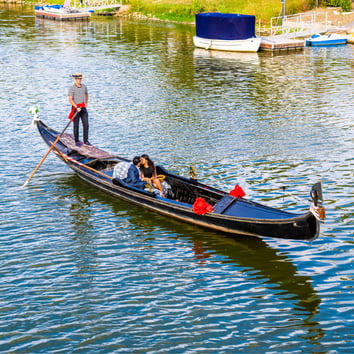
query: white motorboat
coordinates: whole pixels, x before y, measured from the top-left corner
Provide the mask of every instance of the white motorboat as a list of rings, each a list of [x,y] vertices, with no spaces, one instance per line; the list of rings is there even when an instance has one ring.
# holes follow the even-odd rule
[[[306,46],[320,46],[339,45],[343,45],[347,43],[347,37],[346,35],[342,35],[335,33],[331,33],[331,34],[322,35],[318,34],[315,34],[305,40]]]
[[[255,32],[255,16],[249,15],[222,13],[213,13],[201,13],[196,15],[196,36],[193,37],[194,45],[199,48],[226,51],[249,52],[258,52],[261,42],[261,38],[256,37]]]

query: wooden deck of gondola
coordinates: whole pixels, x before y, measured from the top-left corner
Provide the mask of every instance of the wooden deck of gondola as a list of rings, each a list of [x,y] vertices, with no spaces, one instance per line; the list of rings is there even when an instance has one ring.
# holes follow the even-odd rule
[[[265,51],[281,51],[298,50],[302,50],[305,46],[305,41],[303,40],[295,39],[291,39],[285,38],[281,36],[273,36],[269,37],[262,37],[262,40],[260,46],[260,50]]]

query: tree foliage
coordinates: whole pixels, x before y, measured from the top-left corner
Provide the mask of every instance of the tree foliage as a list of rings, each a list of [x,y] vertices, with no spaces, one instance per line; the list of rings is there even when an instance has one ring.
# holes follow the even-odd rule
[[[348,12],[352,11],[352,1],[350,0],[323,0],[323,5],[327,7],[341,7],[343,11]]]

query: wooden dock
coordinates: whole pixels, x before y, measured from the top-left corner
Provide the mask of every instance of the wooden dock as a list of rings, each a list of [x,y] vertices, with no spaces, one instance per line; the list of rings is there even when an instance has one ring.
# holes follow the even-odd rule
[[[61,9],[57,9],[59,10],[43,7],[39,7],[35,9],[35,16],[38,17],[42,18],[62,21],[66,21],[89,20],[91,15],[91,12],[84,11],[86,12],[74,11],[70,12],[69,10]]]
[[[354,44],[354,31],[353,33],[347,36],[347,42],[351,44]]]
[[[272,36],[270,37],[262,37],[261,43],[260,46],[260,50],[267,51],[277,51],[300,50],[304,48],[305,46],[305,42],[304,40],[292,39],[286,38],[282,36]]]

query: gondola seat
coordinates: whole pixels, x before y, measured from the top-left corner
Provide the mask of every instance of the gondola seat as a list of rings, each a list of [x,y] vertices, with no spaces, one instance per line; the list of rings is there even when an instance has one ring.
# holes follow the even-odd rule
[[[113,178],[122,179],[122,180],[126,178],[128,173],[129,168],[131,164],[130,162],[118,162],[114,168],[113,174]]]
[[[165,181],[164,180],[161,184],[162,187],[165,195],[166,197],[171,198],[173,197],[172,189],[170,185],[170,184]]]

